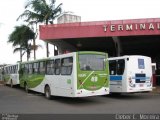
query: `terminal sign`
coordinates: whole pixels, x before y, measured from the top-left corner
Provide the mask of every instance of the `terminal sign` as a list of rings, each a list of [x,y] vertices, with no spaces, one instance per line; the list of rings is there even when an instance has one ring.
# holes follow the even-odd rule
[[[120,31],[126,31],[141,30],[156,30],[154,29],[160,30],[160,23],[138,23],[134,24],[114,24],[116,25],[113,24],[109,25],[105,25],[103,26],[104,32],[107,32],[109,29],[111,32]]]

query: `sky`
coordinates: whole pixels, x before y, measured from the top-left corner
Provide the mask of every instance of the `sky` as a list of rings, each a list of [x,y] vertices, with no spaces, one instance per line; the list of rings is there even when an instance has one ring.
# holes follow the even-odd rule
[[[70,11],[77,15],[82,17],[81,18],[82,22],[87,21],[94,21],[115,20],[129,19],[150,18],[159,18],[160,16],[160,0],[56,0],[56,4],[63,3],[62,7],[63,11]],[[23,24],[23,20],[17,21],[16,22],[17,17],[25,11],[24,7],[27,0],[2,0],[0,4],[0,64],[11,64],[15,63],[20,60],[19,59],[19,53],[14,53],[13,55],[13,48],[11,43],[7,43],[9,34],[13,31],[15,26]],[[38,38],[36,41],[37,43],[38,44],[42,46],[37,52],[37,58],[45,58],[46,56],[45,52],[46,54],[45,44],[43,41]],[[33,53],[31,53],[31,61],[33,58]],[[23,58],[24,62],[26,59],[26,54]],[[50,48],[50,54],[52,50],[50,46]]]

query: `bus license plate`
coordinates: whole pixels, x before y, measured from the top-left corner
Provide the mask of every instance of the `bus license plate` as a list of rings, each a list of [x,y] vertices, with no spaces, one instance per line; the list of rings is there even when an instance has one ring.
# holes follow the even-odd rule
[[[143,84],[140,84],[140,87],[143,87]]]

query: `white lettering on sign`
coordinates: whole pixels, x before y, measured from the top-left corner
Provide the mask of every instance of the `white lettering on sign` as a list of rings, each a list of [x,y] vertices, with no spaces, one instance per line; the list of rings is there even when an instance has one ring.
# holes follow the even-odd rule
[[[113,32],[115,31],[115,25],[111,25],[110,29],[112,33]]]
[[[133,25],[131,23],[130,25],[126,25],[126,31],[130,31],[133,30]]]
[[[108,25],[103,25],[103,29],[105,33],[106,32],[110,30],[111,32],[120,31],[126,31],[141,30],[156,30],[154,29],[160,30],[160,23],[153,23],[155,24],[151,23],[137,23],[135,24],[124,24],[112,25],[114,24]]]
[[[149,25],[149,30],[154,30],[154,26],[151,22]]]

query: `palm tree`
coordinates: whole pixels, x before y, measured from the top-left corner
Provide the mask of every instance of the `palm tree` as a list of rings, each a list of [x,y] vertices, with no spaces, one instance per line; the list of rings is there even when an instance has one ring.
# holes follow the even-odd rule
[[[49,4],[47,4],[46,0],[30,0],[32,1],[28,1],[25,7],[26,10],[16,19],[19,20],[19,19],[24,17],[27,18],[23,21],[28,22],[29,22],[29,23],[33,21],[36,23],[45,23],[47,26],[50,21],[51,25],[55,19],[56,18],[60,15],[62,10],[61,7],[62,3],[60,4],[56,7],[55,8],[55,4],[56,0],[51,0]],[[47,42],[46,47],[47,53],[47,57],[49,57],[48,44]],[[28,9],[29,8],[31,9]]]
[[[8,40],[9,38],[8,42],[11,43],[12,43],[13,47],[15,47],[14,51],[13,51],[14,53],[18,51],[20,51],[20,61],[22,61],[22,56],[23,58],[24,53],[27,53],[27,59],[28,61],[30,56],[31,50],[31,45],[27,42],[30,42],[28,41],[34,38],[35,34],[29,27],[25,25],[20,25],[22,26],[16,26],[14,31],[10,34]]]
[[[38,35],[37,22],[36,21],[33,21],[29,22],[29,25],[31,25],[31,28],[34,32],[34,26],[33,28],[34,24],[36,25],[35,36],[33,40],[33,44],[32,47],[34,48],[32,48],[34,52],[34,61],[36,58],[36,50],[38,49],[39,45],[36,45],[36,39]],[[41,47],[41,46],[40,45],[40,47]]]

